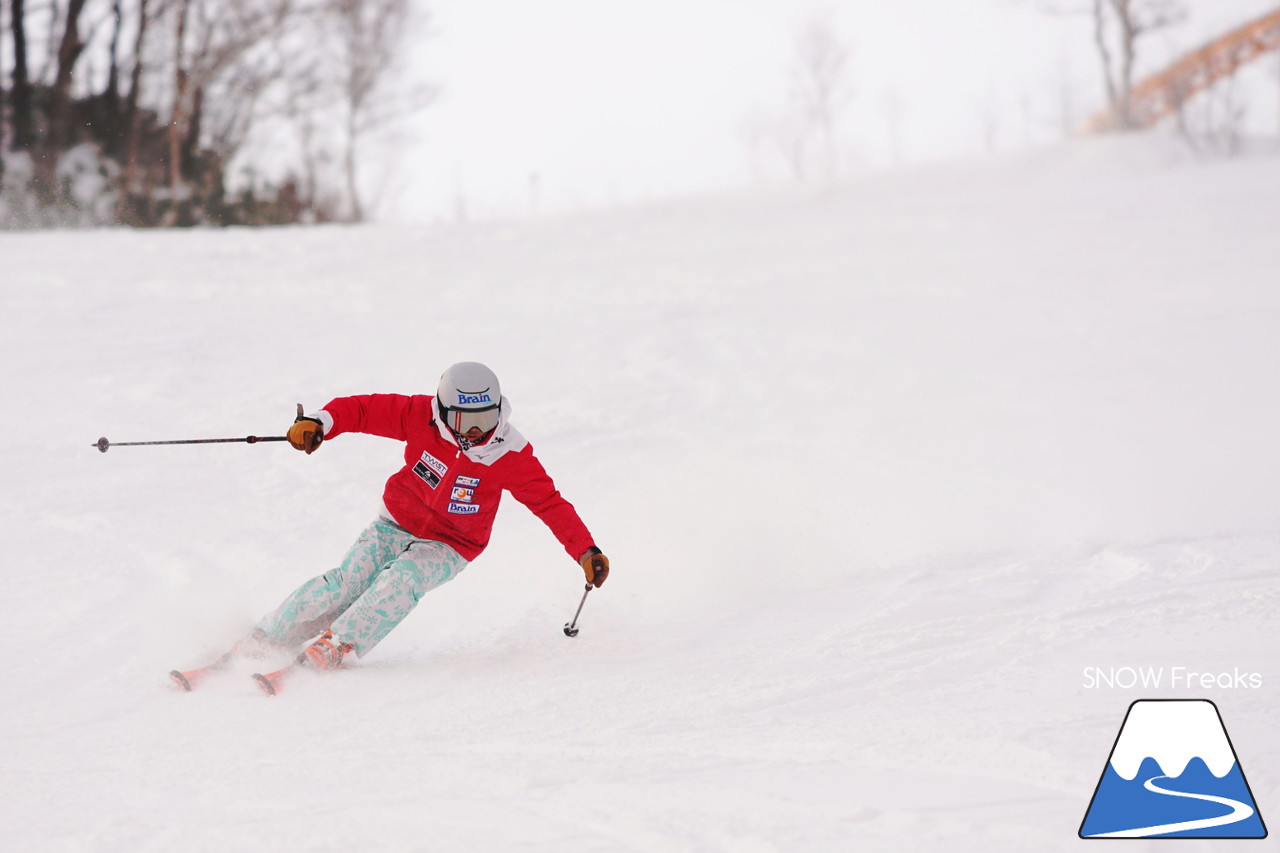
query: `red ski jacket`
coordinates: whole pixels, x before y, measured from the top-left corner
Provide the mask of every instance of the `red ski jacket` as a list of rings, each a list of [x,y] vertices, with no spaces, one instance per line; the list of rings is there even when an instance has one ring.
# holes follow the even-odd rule
[[[594,545],[593,538],[572,505],[562,497],[528,442],[508,421],[510,403],[503,397],[500,423],[486,444],[463,451],[447,428],[437,421],[432,395],[371,394],[333,399],[316,415],[323,425],[326,440],[351,432],[371,434],[405,442],[405,466],[388,479],[383,496],[385,509],[393,521],[417,537],[446,543],[471,562],[486,548],[504,489],[542,520],[574,560]]]

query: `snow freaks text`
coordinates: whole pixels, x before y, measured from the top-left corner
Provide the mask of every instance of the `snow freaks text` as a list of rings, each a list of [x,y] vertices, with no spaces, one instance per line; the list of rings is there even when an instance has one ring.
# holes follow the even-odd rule
[[[1083,669],[1083,688],[1088,689],[1131,689],[1140,687],[1146,689],[1208,689],[1247,690],[1260,689],[1263,685],[1262,675],[1257,672],[1243,671],[1235,666],[1231,670],[1204,671],[1182,666],[1136,666],[1102,667],[1088,666]]]

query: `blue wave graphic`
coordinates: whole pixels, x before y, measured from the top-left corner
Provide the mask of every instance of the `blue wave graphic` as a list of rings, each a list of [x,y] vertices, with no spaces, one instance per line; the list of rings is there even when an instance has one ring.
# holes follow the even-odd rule
[[[1126,780],[1116,773],[1109,762],[1079,833],[1083,837],[1125,832],[1146,828],[1158,828],[1191,821],[1202,821],[1226,818],[1236,810],[1230,805],[1180,796],[1176,793],[1221,797],[1248,806],[1253,812],[1248,817],[1220,825],[1144,835],[1150,837],[1265,838],[1267,833],[1238,764],[1233,764],[1230,772],[1221,778],[1215,777],[1201,758],[1193,758],[1179,777],[1166,777],[1156,760],[1149,757],[1143,760],[1138,773],[1132,781]]]

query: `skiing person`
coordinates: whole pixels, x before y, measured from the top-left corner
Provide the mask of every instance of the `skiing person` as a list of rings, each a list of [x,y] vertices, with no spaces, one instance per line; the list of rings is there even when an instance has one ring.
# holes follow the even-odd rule
[[[560,494],[523,435],[510,422],[511,403],[501,393],[497,376],[482,363],[464,362],[449,367],[442,376],[435,396],[379,394],[335,398],[316,413],[298,417],[286,434],[291,446],[308,454],[345,433],[366,433],[405,442],[405,465],[386,481],[381,512],[356,540],[338,567],[306,582],[255,625],[254,639],[272,646],[293,646],[315,637],[298,660],[322,670],[337,667],[349,652],[362,658],[410,613],[424,594],[456,576],[486,548],[503,489],[539,517],[581,567],[588,583],[600,588],[609,574],[609,563],[572,505]]]

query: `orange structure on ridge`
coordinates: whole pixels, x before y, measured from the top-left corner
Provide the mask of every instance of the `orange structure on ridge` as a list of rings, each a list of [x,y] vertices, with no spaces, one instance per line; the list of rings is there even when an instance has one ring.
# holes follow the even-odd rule
[[[1280,8],[1220,37],[1184,56],[1162,71],[1144,79],[1134,86],[1130,99],[1131,127],[1148,129],[1176,111],[1190,98],[1235,73],[1240,67],[1269,52],[1280,50]],[[1117,117],[1110,109],[1092,117],[1083,128],[1083,133],[1097,133],[1119,129]]]

